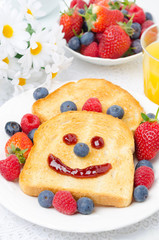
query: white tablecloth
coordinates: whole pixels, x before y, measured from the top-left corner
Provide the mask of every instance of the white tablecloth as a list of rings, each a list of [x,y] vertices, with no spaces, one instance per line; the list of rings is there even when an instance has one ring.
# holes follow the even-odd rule
[[[135,224],[128,227],[117,230],[107,232],[87,234],[87,233],[82,234],[76,233],[68,233],[56,231],[44,228],[28,222],[16,216],[0,205],[0,240],[41,240],[43,239],[48,240],[57,239],[61,240],[82,239],[84,240],[89,239],[93,240],[102,239],[116,239],[120,240],[129,239],[142,240],[140,239],[149,240],[149,239],[158,240],[159,238],[159,211],[147,219]],[[64,82],[70,80],[77,80],[83,78],[89,77],[98,78],[104,78],[128,90],[131,89],[139,94],[143,94],[142,58],[140,58],[126,65],[113,66],[109,67],[94,65],[87,63],[82,62],[81,60],[75,59],[69,69],[63,73],[59,77],[59,81]],[[2,105],[6,100],[10,98],[12,93],[12,89],[8,86],[0,86],[0,105]],[[52,18],[48,16],[49,21],[50,23]],[[47,22],[47,19],[44,19],[43,22]],[[71,54],[66,53],[68,57]],[[154,0],[151,2],[159,2]]]

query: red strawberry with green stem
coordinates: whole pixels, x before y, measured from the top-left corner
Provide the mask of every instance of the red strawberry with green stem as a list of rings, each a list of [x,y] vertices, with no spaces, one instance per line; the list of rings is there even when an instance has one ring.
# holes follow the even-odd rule
[[[129,36],[133,34],[133,29],[131,28],[132,20],[132,19],[127,23],[120,23],[117,25],[112,25],[106,28],[102,36],[102,38],[99,44],[99,56],[102,58],[109,58],[114,59],[119,58],[122,56],[127,52],[131,45],[131,40]]]
[[[123,21],[124,17],[124,16],[121,11],[117,10],[110,10],[107,8],[106,7],[95,4],[91,4],[88,9],[86,7],[85,9],[85,13],[86,14],[82,15],[87,23],[88,28],[89,32],[90,30],[97,33],[102,32],[104,32],[106,28],[107,27],[111,25],[117,24],[117,22]]]
[[[68,8],[68,10],[64,12],[61,16],[60,21],[60,25],[63,25],[63,30],[61,31],[65,33],[64,38],[65,38],[67,42],[74,36],[75,36],[75,32],[78,35],[81,31],[82,30],[83,20],[82,16],[79,15],[78,11],[75,7],[73,8]]]
[[[159,150],[159,120],[157,119],[159,111],[159,108],[158,108],[155,119],[151,119],[146,115],[143,113],[142,112],[143,121],[136,130],[135,133],[134,137],[135,139],[135,144],[136,156],[139,161],[144,159],[146,160],[150,160],[154,158],[158,152]]]

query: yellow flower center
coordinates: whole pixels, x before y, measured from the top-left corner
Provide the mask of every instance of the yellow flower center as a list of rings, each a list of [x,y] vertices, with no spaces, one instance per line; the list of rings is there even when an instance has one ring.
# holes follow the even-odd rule
[[[27,13],[33,16],[33,15],[30,9],[27,9]]]
[[[9,25],[4,25],[2,33],[3,33],[4,37],[9,38],[11,38],[13,36],[13,32],[14,32],[12,27]]]
[[[9,64],[9,60],[7,56],[6,59],[5,57],[2,61],[6,63],[7,64]]]
[[[38,47],[34,49],[30,48],[30,51],[32,55],[37,55],[41,52],[42,48],[42,46],[40,42],[36,42],[37,46]]]
[[[56,73],[52,73],[52,79],[56,77],[57,73],[56,71]]]
[[[19,78],[19,84],[17,85],[24,86],[26,83],[26,79],[24,78]]]

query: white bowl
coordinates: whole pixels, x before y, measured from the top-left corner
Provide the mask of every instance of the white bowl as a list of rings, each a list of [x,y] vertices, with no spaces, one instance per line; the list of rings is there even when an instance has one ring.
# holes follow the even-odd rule
[[[137,54],[136,54],[126,57],[115,59],[108,59],[104,58],[92,57],[85,56],[83,55],[78,52],[74,51],[67,46],[66,47],[66,48],[73,56],[78,58],[86,62],[92,63],[98,65],[102,65],[106,66],[117,65],[127,63],[131,61],[136,60],[142,56],[142,52]]]

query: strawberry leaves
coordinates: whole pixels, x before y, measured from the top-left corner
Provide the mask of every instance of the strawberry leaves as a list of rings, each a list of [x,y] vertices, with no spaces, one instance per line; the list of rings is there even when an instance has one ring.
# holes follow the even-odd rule
[[[10,147],[8,147],[8,152],[10,153],[6,155],[9,156],[13,154],[17,156],[18,159],[20,164],[24,164],[25,163],[25,159],[24,154],[27,150],[28,152],[28,149],[25,149],[21,150],[20,148],[16,147],[15,146],[12,142]]]
[[[148,122],[155,122],[159,123],[158,116],[159,112],[159,108],[158,108],[156,113],[155,118],[149,118],[145,113],[141,113],[141,118],[142,116],[143,120],[141,123]]]

